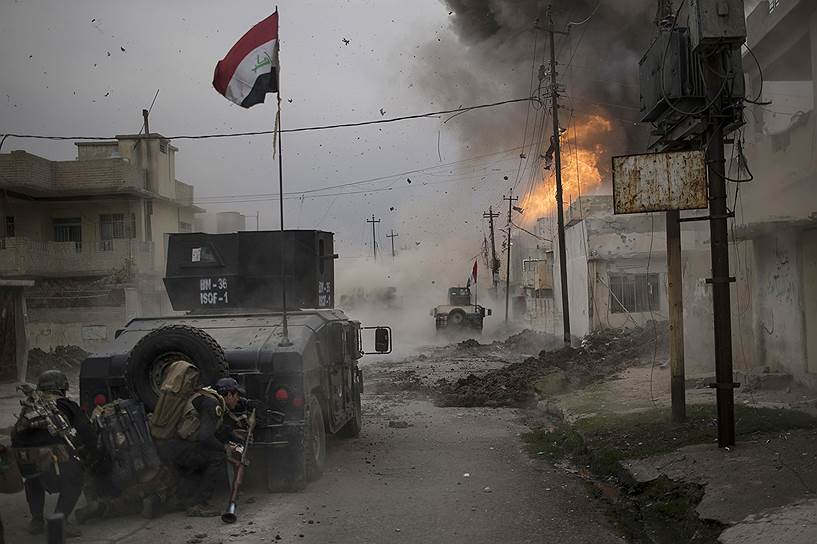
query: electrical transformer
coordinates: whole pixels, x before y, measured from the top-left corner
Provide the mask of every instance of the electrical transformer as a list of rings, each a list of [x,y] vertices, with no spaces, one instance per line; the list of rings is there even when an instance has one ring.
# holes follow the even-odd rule
[[[744,9],[744,0],[689,0],[689,24],[690,38],[692,49],[697,52],[725,45],[739,46],[745,42],[747,32],[746,27]]]

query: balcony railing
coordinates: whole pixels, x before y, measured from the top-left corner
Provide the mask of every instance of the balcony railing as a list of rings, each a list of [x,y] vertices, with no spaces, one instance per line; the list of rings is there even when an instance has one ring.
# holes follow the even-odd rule
[[[0,239],[0,276],[31,276],[46,277],[104,275],[121,270],[130,262],[134,272],[150,272],[153,268],[153,243],[127,239],[120,239],[80,243],[72,241],[65,242],[39,241],[16,237]]]

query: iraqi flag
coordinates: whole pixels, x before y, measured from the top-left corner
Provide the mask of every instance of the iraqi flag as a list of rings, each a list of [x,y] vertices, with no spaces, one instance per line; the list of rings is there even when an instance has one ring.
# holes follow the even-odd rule
[[[467,283],[468,287],[472,285],[476,285],[477,281],[478,267],[478,263],[479,262],[475,261],[473,266],[472,271]]]
[[[217,63],[214,74],[213,85],[218,92],[231,101],[245,108],[264,102],[266,93],[279,92],[279,66],[278,11],[255,25],[234,45],[223,59]]]

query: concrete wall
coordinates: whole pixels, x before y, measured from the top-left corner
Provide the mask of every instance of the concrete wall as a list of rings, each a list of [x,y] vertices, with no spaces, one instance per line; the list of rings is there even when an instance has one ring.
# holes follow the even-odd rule
[[[757,322],[756,336],[759,354],[765,365],[803,375],[807,370],[804,319],[803,292],[800,279],[800,257],[798,233],[793,230],[775,232],[756,240],[754,245],[757,268],[756,304]]]
[[[29,339],[29,348],[39,348],[47,351],[61,345],[77,345],[88,351],[97,350],[113,339],[115,331],[126,323],[127,318],[125,307],[94,307],[92,308],[82,308],[80,312],[75,308],[49,308],[37,309],[29,308],[28,312],[29,318],[27,324]]]

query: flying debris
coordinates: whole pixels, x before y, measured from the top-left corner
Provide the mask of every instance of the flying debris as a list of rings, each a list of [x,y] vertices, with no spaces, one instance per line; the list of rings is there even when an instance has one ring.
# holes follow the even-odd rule
[[[342,41],[344,44],[348,46],[350,44],[350,40],[346,38],[343,38]]]
[[[381,116],[384,116],[386,113],[386,111],[382,108],[379,109]]]
[[[524,214],[524,209],[518,206],[512,206],[513,210],[521,214]]]
[[[413,183],[412,182],[410,178],[407,178],[407,183],[409,184]]]

